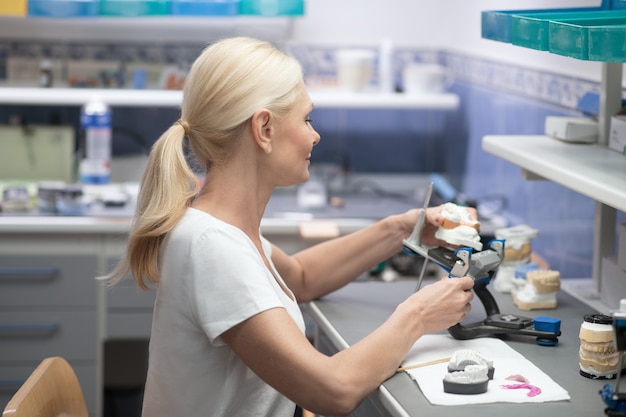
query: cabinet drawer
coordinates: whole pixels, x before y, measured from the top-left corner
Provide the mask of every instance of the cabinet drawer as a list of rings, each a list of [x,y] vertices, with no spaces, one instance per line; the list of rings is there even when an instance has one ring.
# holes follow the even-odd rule
[[[5,256],[0,256],[0,307],[48,306],[58,305],[69,306],[95,306],[97,282],[94,280],[97,273],[97,255],[45,256]]]
[[[95,361],[97,336],[96,327],[96,315],[95,311],[76,311],[16,312],[0,312],[0,365],[20,361],[40,360],[45,357],[52,356],[62,356],[69,360],[84,360]]]
[[[152,311],[143,313],[138,312],[130,313],[109,313],[107,319],[107,339],[150,339],[152,320]]]
[[[23,383],[45,357],[41,357],[34,361],[29,365],[22,365],[18,366],[8,365],[0,365],[0,410],[3,410],[8,402]],[[79,380],[89,410],[91,415],[95,415],[96,387],[96,369],[95,365],[76,364],[76,362],[69,361],[73,368]]]
[[[117,285],[107,289],[107,301],[110,312],[112,309],[135,310],[140,310],[143,312],[149,312],[151,315],[156,296],[156,289],[145,291],[137,288],[133,279],[132,278],[128,278]]]

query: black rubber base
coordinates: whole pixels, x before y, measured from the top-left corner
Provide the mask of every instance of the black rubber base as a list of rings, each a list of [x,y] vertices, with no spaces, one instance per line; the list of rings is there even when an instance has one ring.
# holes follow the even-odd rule
[[[489,380],[488,379],[483,382],[475,383],[459,383],[451,382],[444,380],[443,382],[444,388],[444,392],[454,394],[468,395],[479,394],[486,392],[488,388],[488,384]]]

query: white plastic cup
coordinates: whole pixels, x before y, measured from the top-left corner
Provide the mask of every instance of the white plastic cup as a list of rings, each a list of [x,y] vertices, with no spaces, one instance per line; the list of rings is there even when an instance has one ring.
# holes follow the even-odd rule
[[[337,67],[337,75],[338,87],[342,90],[354,92],[362,91],[368,88],[371,81],[373,70],[373,66],[376,56],[375,52],[365,49],[345,49],[337,51],[335,56]]]
[[[434,64],[410,63],[403,69],[403,80],[405,93],[414,94],[437,94],[445,92],[450,86],[452,82],[452,78],[446,68],[440,65]]]

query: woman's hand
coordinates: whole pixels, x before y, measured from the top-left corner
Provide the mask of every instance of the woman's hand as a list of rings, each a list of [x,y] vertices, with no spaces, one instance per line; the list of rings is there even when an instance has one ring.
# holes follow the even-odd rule
[[[422,244],[428,247],[450,247],[457,248],[448,243],[435,237],[436,232],[443,222],[444,220],[442,213],[444,206],[443,204],[441,205],[427,208],[426,213],[426,217],[421,239]],[[403,214],[404,228],[408,237],[411,233],[419,217],[421,209],[412,209]],[[472,220],[477,220],[477,210],[471,207],[467,207],[468,212]]]
[[[475,281],[470,277],[465,276],[460,278],[452,278],[444,277],[440,280],[424,287],[407,299],[406,302],[417,312],[417,316],[423,327],[423,334],[437,332],[448,328],[462,321],[471,309],[471,302],[474,297],[472,289]]]

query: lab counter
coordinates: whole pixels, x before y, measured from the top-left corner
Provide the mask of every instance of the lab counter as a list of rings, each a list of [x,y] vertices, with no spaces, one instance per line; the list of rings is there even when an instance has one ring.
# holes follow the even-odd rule
[[[554,310],[520,311],[512,302],[510,294],[501,294],[491,289],[502,313],[518,314],[527,317],[548,316],[561,319],[561,335],[557,346],[541,346],[535,343],[535,337],[510,335],[502,340],[533,363],[569,393],[571,400],[567,401],[536,403],[501,403],[455,406],[431,405],[421,392],[413,379],[405,372],[397,373],[386,381],[361,404],[354,414],[360,416],[436,416],[440,417],[466,415],[471,416],[504,415],[508,417],[546,416],[555,417],[586,416],[603,416],[605,406],[598,392],[607,381],[587,379],[579,374],[578,353],[580,345],[578,334],[584,315],[597,312],[563,291],[558,294],[558,308]],[[413,279],[389,283],[379,282],[355,282],[325,297],[307,304],[305,308],[317,325],[315,342],[318,349],[329,355],[353,345],[383,323],[401,302],[414,292],[416,283]],[[487,314],[476,296],[471,311],[465,322],[475,322],[484,319]],[[432,384],[442,384],[441,380]]]
[[[14,215],[0,215],[0,234],[7,233],[41,233],[45,234],[56,233],[63,233],[68,234],[72,233],[83,234],[97,233],[110,234],[125,234],[130,231],[132,216],[71,216],[31,215],[33,216]],[[295,216],[290,218],[263,218],[261,224],[261,230],[264,235],[298,235],[299,225],[304,221],[313,221],[314,217],[299,217]],[[336,222],[341,234],[347,234],[361,229],[373,223],[376,219],[360,218],[344,218],[342,219],[332,219]]]
[[[379,219],[417,207],[421,207],[428,182],[428,176],[422,175],[372,174],[374,175],[354,174],[348,182],[352,191],[336,192],[329,192],[328,196],[333,196],[335,204],[325,204],[309,207],[300,203],[296,186],[277,189],[268,203],[261,224],[261,231],[267,235],[298,235],[301,222],[320,220],[332,220],[337,224],[340,234],[346,234],[363,228]],[[78,215],[65,215],[43,212],[33,209],[27,211],[9,212],[0,210],[0,233],[128,233],[135,208],[133,201],[137,198],[135,194],[124,207],[105,207],[99,201],[104,194],[114,192],[118,193],[125,192],[125,184],[111,184],[100,186],[86,186],[85,193],[92,202]]]

